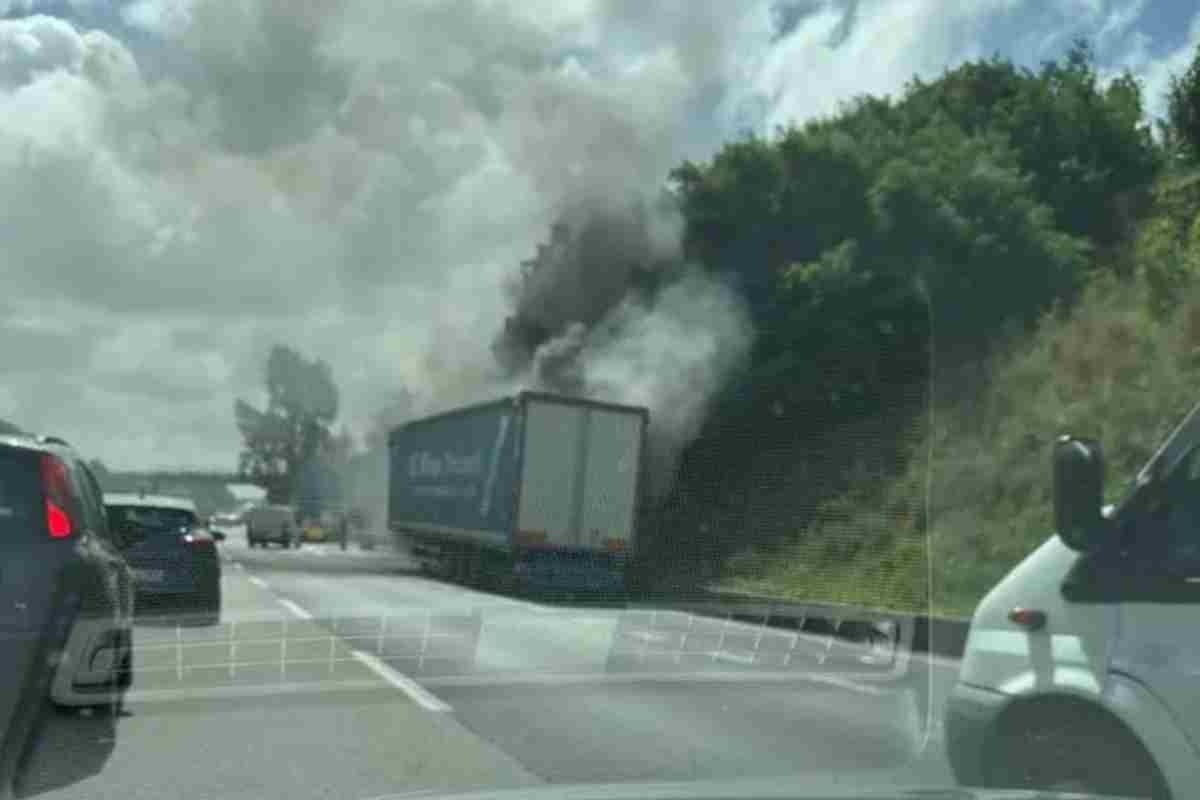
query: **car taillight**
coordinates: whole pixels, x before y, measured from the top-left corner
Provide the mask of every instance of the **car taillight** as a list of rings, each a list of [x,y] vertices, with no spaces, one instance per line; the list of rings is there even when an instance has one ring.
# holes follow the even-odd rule
[[[182,539],[186,544],[198,545],[206,543],[213,543],[214,539],[207,531],[199,530],[193,530],[183,535]]]
[[[53,539],[65,539],[73,534],[75,527],[69,511],[70,503],[70,491],[66,465],[58,458],[49,454],[42,454],[40,464],[40,468],[45,504],[46,523],[48,535]]]

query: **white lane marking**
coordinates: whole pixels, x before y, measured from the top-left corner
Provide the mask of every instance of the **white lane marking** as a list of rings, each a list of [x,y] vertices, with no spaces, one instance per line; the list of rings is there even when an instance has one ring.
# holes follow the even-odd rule
[[[305,609],[289,599],[275,595],[276,601],[295,616],[301,619],[308,620],[313,619],[313,615]]]
[[[260,588],[264,589],[268,589],[269,587],[268,583],[264,580],[256,576],[250,576],[248,579],[250,583]]]
[[[451,712],[452,708],[412,679],[395,670],[373,655],[362,651],[353,650],[351,655],[365,666],[377,674],[380,678],[401,691],[417,704],[426,710],[434,712]]]

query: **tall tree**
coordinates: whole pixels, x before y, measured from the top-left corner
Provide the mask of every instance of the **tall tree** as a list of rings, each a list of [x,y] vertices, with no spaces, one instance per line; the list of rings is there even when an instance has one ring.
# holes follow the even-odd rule
[[[314,460],[328,448],[331,442],[330,426],[338,412],[338,394],[329,364],[321,360],[309,360],[290,348],[277,344],[271,351],[266,363],[265,378],[268,399],[265,409],[258,409],[241,399],[235,400],[234,413],[244,444],[239,460],[239,472],[247,478],[264,486],[272,500],[282,502],[290,500],[296,478],[303,465]]]
[[[1200,162],[1200,49],[1198,47],[1191,63],[1183,75],[1171,77],[1168,93],[1168,109],[1166,131],[1168,135],[1168,143],[1176,153],[1193,162]]]

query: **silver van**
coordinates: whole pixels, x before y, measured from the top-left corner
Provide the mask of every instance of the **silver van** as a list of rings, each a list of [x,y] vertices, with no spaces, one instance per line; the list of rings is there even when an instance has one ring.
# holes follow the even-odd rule
[[[247,542],[250,547],[260,546],[265,547],[270,543],[275,543],[287,548],[300,548],[303,537],[294,506],[271,504],[254,507],[244,514]]]

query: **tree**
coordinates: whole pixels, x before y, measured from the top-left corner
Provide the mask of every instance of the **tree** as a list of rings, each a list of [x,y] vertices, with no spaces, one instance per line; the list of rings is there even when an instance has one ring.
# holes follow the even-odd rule
[[[1175,151],[1192,162],[1200,162],[1200,48],[1198,48],[1191,63],[1182,76],[1171,76],[1168,92],[1168,109],[1166,130],[1169,135],[1168,144]]]
[[[234,413],[244,444],[239,460],[239,472],[248,479],[264,486],[273,502],[290,501],[301,467],[324,454],[333,441],[329,428],[338,412],[338,394],[329,364],[320,360],[308,360],[289,347],[277,345],[271,349],[266,365],[265,378],[268,399],[266,408],[261,410],[240,399],[235,401]]]
[[[776,470],[838,428],[890,420],[871,452],[899,465],[911,452],[909,434],[924,417],[932,364],[947,372],[978,363],[1055,306],[1070,307],[1082,285],[1120,249],[1159,171],[1162,154],[1144,120],[1141,87],[1128,73],[1106,82],[1098,78],[1090,48],[1081,42],[1064,58],[1031,71],[998,58],[960,64],[933,81],[913,80],[899,97],[858,97],[832,116],[728,143],[706,163],[685,162],[671,173],[671,186],[685,220],[684,255],[741,289],[756,327],[752,357],[713,405],[701,435],[684,454],[672,509],[705,505],[696,517],[718,517],[729,508],[748,508],[759,484],[777,480]],[[772,511],[799,524],[832,483],[798,505]],[[744,526],[738,521],[712,545],[735,550],[744,546]],[[663,521],[685,539],[696,536],[696,518]]]

